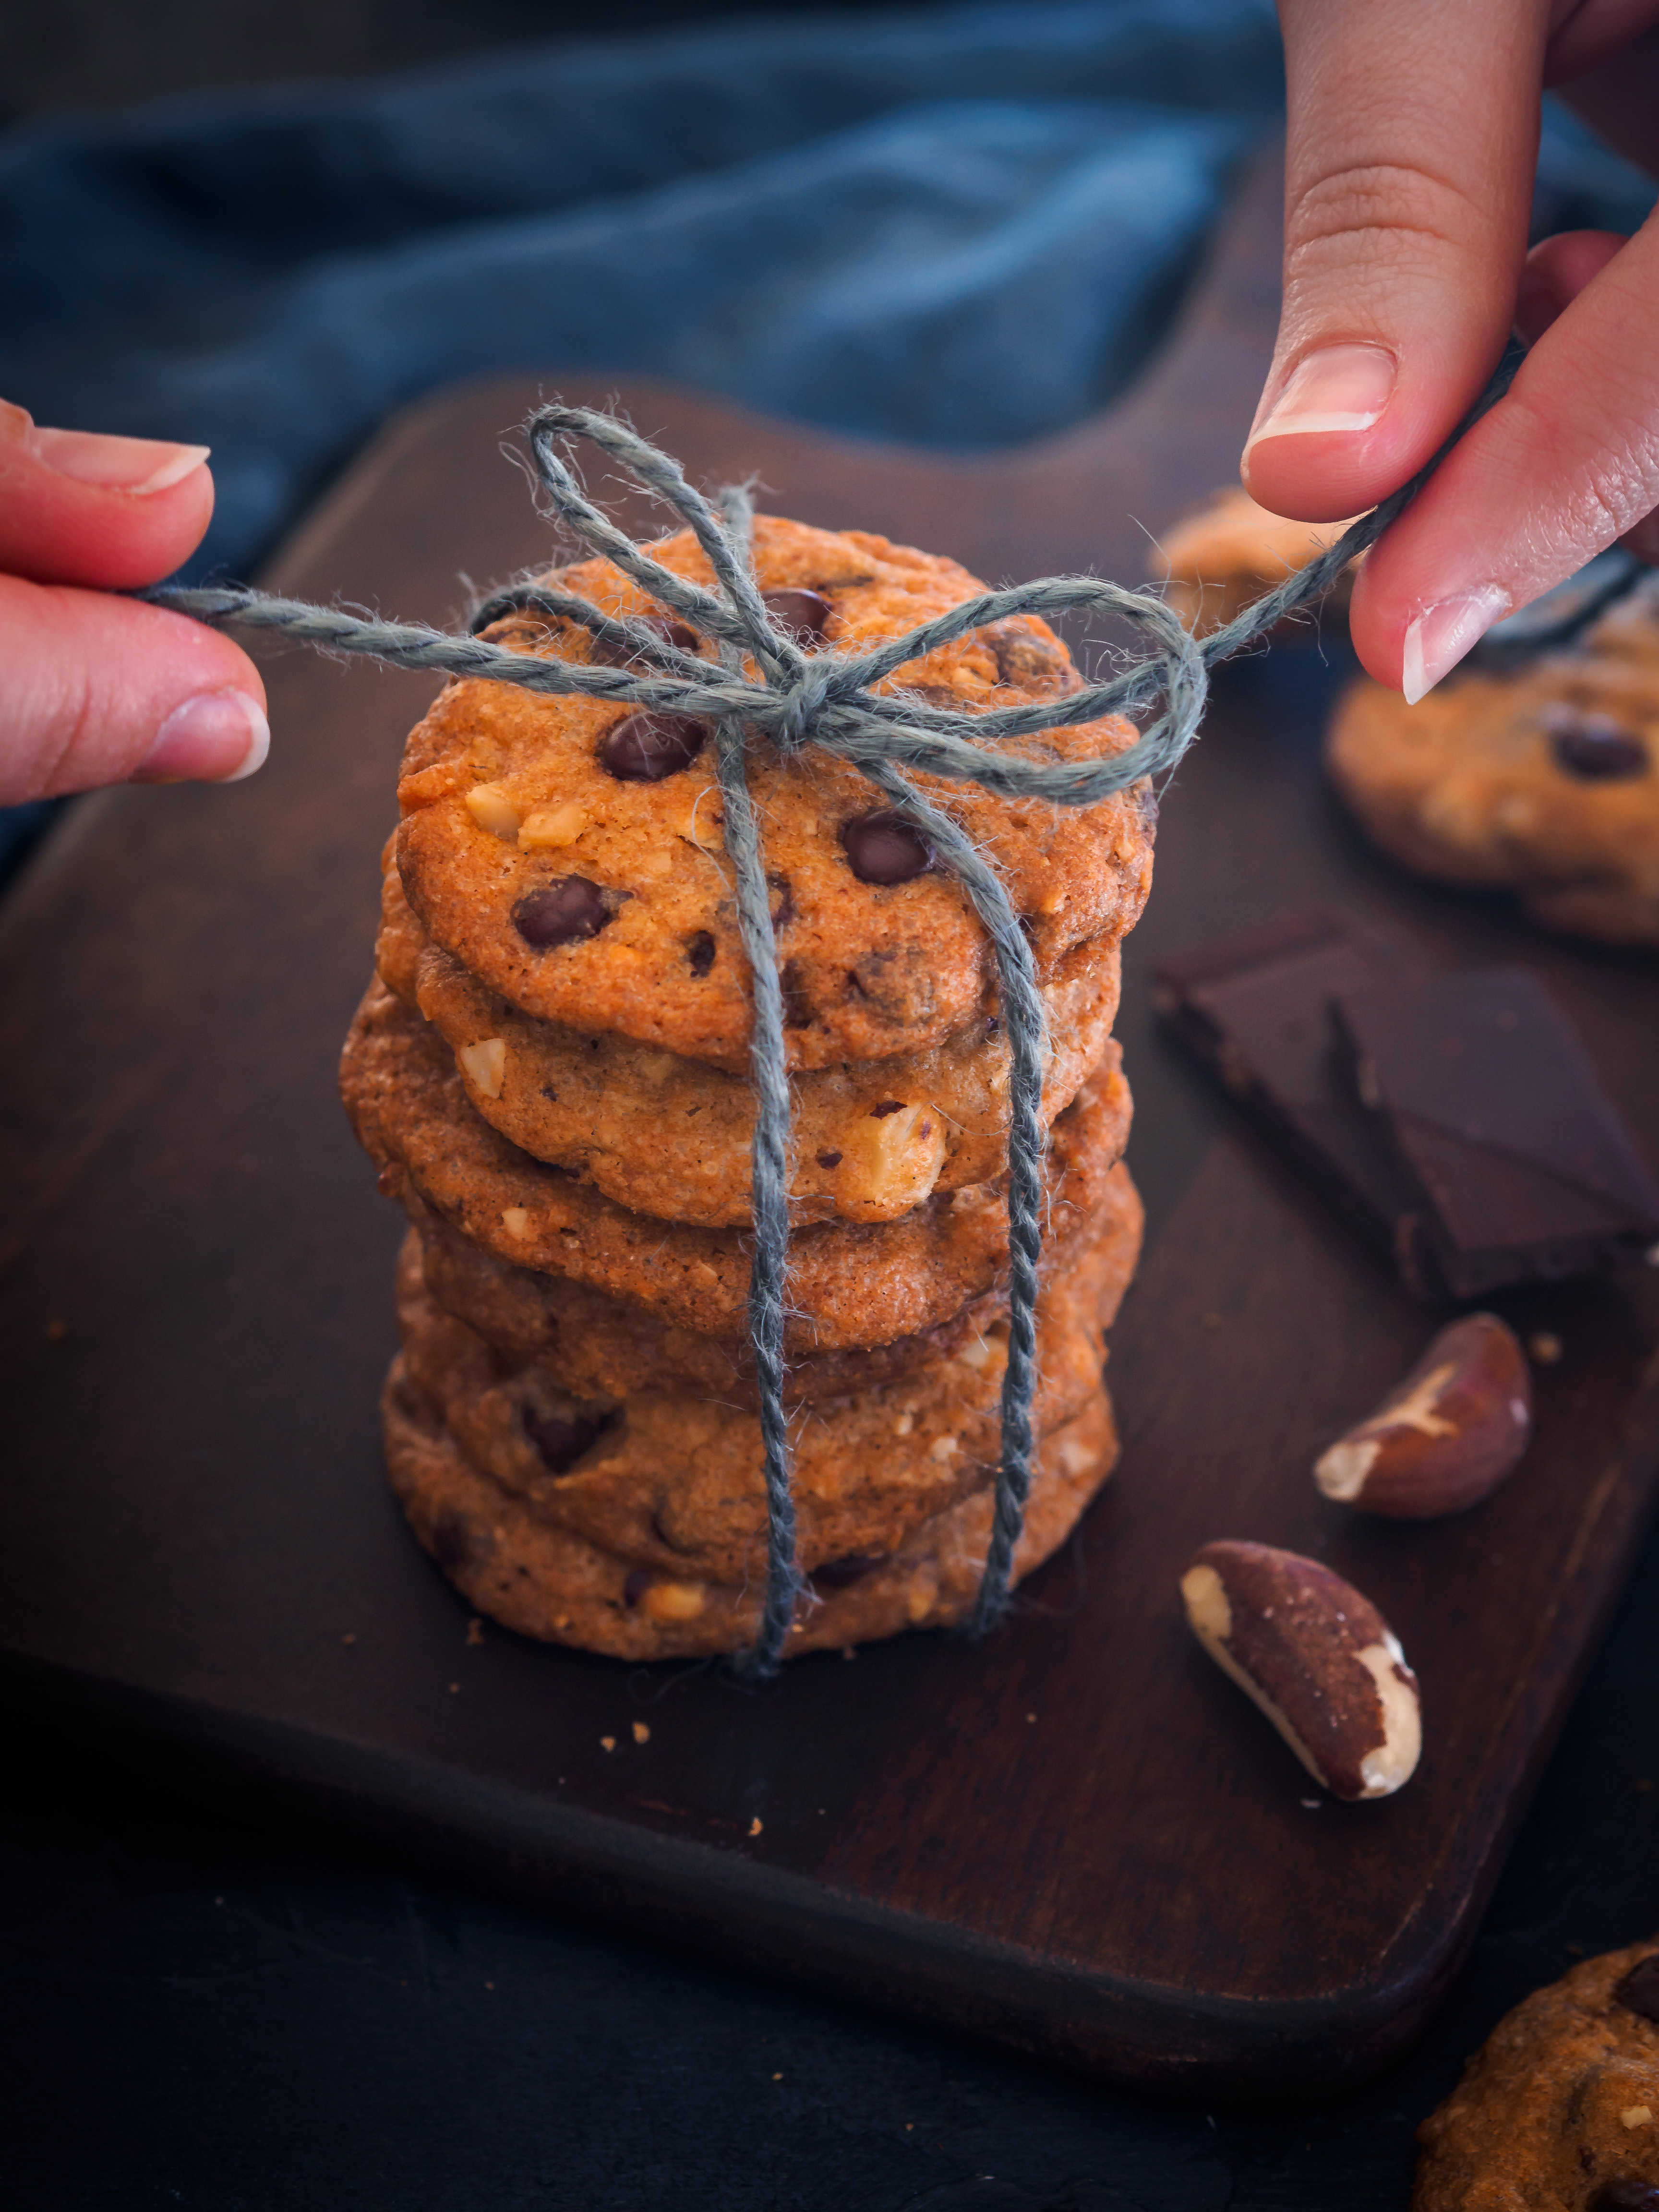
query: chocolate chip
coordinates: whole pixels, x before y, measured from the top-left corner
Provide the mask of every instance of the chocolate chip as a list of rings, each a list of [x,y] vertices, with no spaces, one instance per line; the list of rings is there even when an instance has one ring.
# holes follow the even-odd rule
[[[834,1589],[852,1585],[886,1563],[885,1556],[850,1554],[820,1565],[813,1569],[809,1578],[814,1585]]]
[[[843,1155],[840,1151],[821,1151],[817,1155],[817,1164],[824,1170],[833,1170],[841,1164]]]
[[[927,947],[908,944],[882,947],[865,955],[845,976],[845,988],[884,1020],[912,1025],[930,1018],[937,1003],[937,981]]]
[[[933,849],[919,831],[895,810],[878,810],[844,824],[840,836],[855,877],[863,883],[882,886],[897,885],[931,870],[934,861]]]
[[[833,611],[830,603],[818,592],[805,588],[781,588],[763,592],[762,599],[775,624],[804,644],[814,643],[823,636]]]
[[[987,628],[980,634],[995,658],[1000,683],[1051,695],[1066,695],[1083,688],[1083,678],[1061,645],[1028,626],[1029,618],[1013,617]]]
[[[1582,781],[1628,780],[1646,774],[1650,765],[1649,751],[1644,741],[1606,715],[1559,708],[1547,717],[1552,750],[1559,768]]]
[[[1613,1991],[1614,2001],[1651,2022],[1659,2023],[1659,1954],[1655,1954],[1638,1964],[1620,1983]]]
[[[870,1118],[884,1118],[903,1110],[903,1101],[889,1100],[881,1103],[871,1109]]]
[[[624,1602],[630,1607],[637,1607],[653,1579],[649,1571],[635,1568],[628,1575],[623,1586]]]
[[[772,890],[778,894],[776,904],[772,908],[771,917],[775,931],[787,927],[795,917],[796,910],[793,899],[792,884],[787,878],[775,874],[769,874],[768,881]]]
[[[683,622],[661,612],[626,617],[634,628],[651,633],[664,641],[686,653],[696,653],[700,642],[696,634]],[[605,665],[632,665],[637,656],[618,642],[613,645],[594,636],[591,641],[590,659]]]
[[[526,1406],[523,1417],[525,1430],[550,1473],[564,1474],[611,1424],[609,1419],[554,1415],[538,1416]]]
[[[520,899],[512,908],[512,921],[522,938],[536,949],[545,949],[591,939],[605,927],[612,915],[599,887],[586,878],[574,875],[561,878]]]
[[[708,724],[696,717],[665,713],[643,711],[632,714],[614,726],[602,741],[599,750],[600,764],[617,780],[645,782],[660,781],[688,767],[702,750],[708,735]]]
[[[471,1527],[465,1519],[451,1510],[443,1510],[434,1516],[430,1529],[430,1547],[434,1556],[442,1567],[452,1570],[463,1566],[471,1559],[472,1547]]]
[[[1612,2179],[1603,2184],[1589,2201],[1587,2212],[1659,2212],[1659,2186],[1635,2178]]]
[[[701,930],[693,933],[686,941],[687,959],[693,975],[700,977],[707,975],[713,966],[716,951],[715,939],[708,931]]]

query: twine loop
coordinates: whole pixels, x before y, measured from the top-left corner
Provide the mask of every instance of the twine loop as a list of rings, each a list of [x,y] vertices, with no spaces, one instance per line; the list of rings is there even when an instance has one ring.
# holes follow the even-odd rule
[[[740,1669],[756,1679],[775,1672],[803,1594],[796,1553],[789,1430],[784,1405],[790,1105],[781,988],[760,835],[746,780],[745,751],[758,740],[792,757],[815,744],[856,767],[962,884],[993,945],[1009,1054],[1009,1334],[990,1543],[969,1633],[983,1635],[1003,1613],[1030,1483],[1044,1139],[1040,1111],[1047,1037],[1033,956],[1004,885],[949,812],[915,787],[913,773],[975,786],[996,796],[1086,807],[1144,780],[1168,777],[1199,732],[1211,667],[1244,650],[1293,611],[1316,602],[1403,510],[1455,441],[1507,387],[1511,360],[1447,445],[1402,489],[1223,628],[1195,641],[1161,598],[1090,576],[1058,576],[977,596],[864,652],[805,651],[769,615],[751,566],[752,509],[746,489],[727,489],[714,504],[689,483],[676,461],[611,415],[557,404],[540,407],[526,426],[537,480],[558,524],[717,648],[717,663],[688,652],[642,622],[611,616],[557,586],[527,581],[494,593],[476,610],[469,636],[352,615],[234,586],[160,586],[133,595],[212,623],[248,624],[393,665],[694,717],[711,722],[742,940],[755,994],[750,1065],[757,1107],[752,1164],[753,1256],[747,1318],[756,1363],[768,1510],[768,1566],[760,1628]],[[1074,693],[969,714],[878,686],[936,648],[1012,616],[1072,614],[1129,623],[1147,641],[1145,656]],[[589,500],[563,448],[585,439],[680,517],[708,558],[715,588],[695,583],[653,561]],[[579,663],[514,653],[476,635],[508,614],[534,612],[574,623],[603,649],[604,658]],[[1148,718],[1136,741],[1108,757],[1055,762],[1002,749],[1011,742],[1115,714]]]

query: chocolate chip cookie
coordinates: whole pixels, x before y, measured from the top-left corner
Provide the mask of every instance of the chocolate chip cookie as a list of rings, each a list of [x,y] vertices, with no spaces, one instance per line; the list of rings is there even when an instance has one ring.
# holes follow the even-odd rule
[[[401,1356],[389,1375],[383,1404],[388,1463],[392,1486],[418,1539],[472,1607],[522,1634],[636,1661],[713,1655],[742,1650],[753,1637],[761,1603],[758,1585],[716,1582],[631,1564],[538,1515],[529,1503],[478,1470],[413,1388]],[[981,1490],[918,1526],[896,1552],[884,1558],[861,1554],[821,1563],[799,1607],[786,1657],[959,1620],[972,1608],[990,1533],[991,1494]],[[1115,1462],[1118,1447],[1109,1400],[1101,1389],[1075,1419],[1051,1432],[1035,1454],[1033,1486],[1014,1566],[1023,1578],[1062,1543]]]
[[[398,1302],[404,1361],[410,1386],[477,1468],[549,1521],[634,1564],[726,1583],[764,1575],[766,1512],[760,1427],[756,1415],[714,1399],[651,1389],[624,1398],[570,1393],[545,1369],[508,1362],[431,1298],[412,1237],[401,1261]],[[918,1525],[992,1480],[1000,1449],[1000,1401],[1006,1352],[1006,1322],[994,1322],[931,1369],[844,1399],[813,1404],[797,1425],[793,1480],[798,1515],[798,1558],[809,1571],[826,1561],[891,1554]],[[1103,1338],[1135,1263],[1139,1215],[1121,1208],[1113,1235],[1075,1247],[1046,1281],[1038,1310],[1041,1381],[1032,1417],[1039,1437],[1077,1416],[1099,1384]]]
[[[753,1000],[739,941],[708,724],[471,679],[451,684],[410,738],[399,791],[398,869],[409,898],[432,939],[501,1000],[527,1015],[591,1034],[612,1035],[744,1073]],[[787,1001],[789,1063],[799,1070],[929,1050],[994,1008],[994,962],[961,886],[856,769],[815,747],[790,760],[757,744],[748,773],[764,837]],[[997,866],[1029,936],[1044,982],[1086,941],[1121,936],[1138,917],[1151,881],[1151,805],[1143,788],[1079,810],[1015,799],[921,777]],[[834,533],[762,517],[754,539],[757,576],[768,594],[809,592],[818,609],[812,649],[855,652],[904,632],[983,588],[958,565],[862,532]],[[1079,683],[1063,646],[1036,617],[1017,616],[901,667],[883,688],[969,712],[1062,695]],[[1054,761],[1109,757],[1135,742],[1130,723],[1112,717],[1020,742],[1014,750]],[[515,650],[581,660],[595,652],[588,632],[559,618],[512,617],[486,634]],[[650,614],[649,602],[609,562],[592,560],[560,573],[560,585],[611,613]],[[702,583],[713,580],[694,538],[684,532],[648,549],[663,565]]]
[[[1328,766],[1338,790],[1374,841],[1409,869],[1457,883],[1515,889],[1540,923],[1616,945],[1659,945],[1659,626],[1650,599],[1637,599],[1605,617],[1578,648],[1546,656],[1509,672],[1484,667],[1458,672],[1410,708],[1397,694],[1362,678],[1342,697],[1328,734]]]
[[[1422,2124],[1412,2212],[1659,2212],[1659,1942],[1651,1940],[1584,1962],[1510,2011],[1468,2065],[1455,2092]]]
[[[741,1230],[687,1227],[623,1209],[594,1188],[515,1148],[474,1113],[443,1039],[376,980],[361,1006],[343,1054],[340,1090],[362,1143],[380,1165],[388,1192],[409,1183],[427,1206],[501,1260],[561,1275],[647,1309],[662,1321],[732,1341],[745,1334],[750,1254]],[[995,1286],[1007,1255],[1006,1202],[1000,1179],[935,1194],[892,1224],[827,1223],[803,1230],[791,1243],[789,1285],[791,1352],[873,1346],[935,1328]],[[1131,1105],[1113,1048],[1052,1128],[1047,1164],[1049,1212],[1056,1224],[1093,1212],[1127,1135]]]
[[[653,1390],[712,1396],[745,1411],[757,1407],[752,1350],[745,1338],[714,1338],[657,1317],[637,1305],[563,1276],[506,1264],[434,1214],[407,1188],[404,1194],[427,1285],[435,1300],[512,1360],[540,1367],[564,1390],[579,1397],[623,1398]],[[930,1329],[868,1348],[803,1350],[792,1356],[783,1384],[786,1404],[808,1405],[873,1389],[951,1360],[974,1337],[984,1337],[1001,1323],[1008,1309],[1006,1291],[999,1288],[974,1300]],[[1075,1247],[1098,1238],[1111,1239],[1126,1267],[1120,1295],[1140,1237],[1141,1203],[1121,1163],[1105,1176],[1098,1202],[1090,1215],[1062,1217],[1043,1246],[1042,1276],[1068,1262]]]
[[[1268,589],[1305,566],[1350,527],[1348,521],[1315,525],[1273,515],[1237,486],[1218,492],[1204,507],[1167,527],[1158,541],[1157,574],[1165,586],[1165,598],[1194,635],[1203,635],[1224,626]],[[1346,605],[1352,571],[1347,570],[1323,604],[1333,611]]]
[[[395,873],[387,876],[379,960],[383,980],[412,1002],[452,1048],[468,1099],[481,1116],[523,1150],[591,1183],[621,1206],[690,1224],[717,1226],[749,1222],[755,1098],[749,1078],[619,1036],[592,1035],[524,1014],[483,985],[452,956],[429,943],[401,900]],[[996,1177],[1007,1157],[1009,1055],[994,1016],[976,1018],[928,1051],[802,1073],[793,1079],[792,1212],[793,1222],[893,1220],[931,1194]],[[1046,1124],[1067,1105],[1107,1048],[1121,981],[1118,940],[1093,939],[1067,953],[1044,993],[1051,1047],[1042,1109]]]

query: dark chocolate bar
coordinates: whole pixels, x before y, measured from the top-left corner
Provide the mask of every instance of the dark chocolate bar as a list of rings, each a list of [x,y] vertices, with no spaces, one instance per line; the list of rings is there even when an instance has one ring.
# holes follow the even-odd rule
[[[1311,908],[1160,964],[1153,973],[1153,1006],[1186,1043],[1295,1155],[1299,1164],[1395,1265],[1415,1295],[1440,1298],[1447,1294],[1423,1235],[1424,1200],[1384,1132],[1357,1098],[1330,1011],[1340,993],[1389,982],[1407,964],[1399,948],[1341,908]]]
[[[1350,1056],[1357,1095],[1426,1208],[1428,1242],[1451,1294],[1469,1298],[1510,1283],[1593,1273],[1642,1254],[1659,1238],[1659,1189],[1599,1085],[1578,1041],[1537,981],[1524,970],[1468,970],[1412,983],[1350,980],[1335,993],[1337,1022]]]
[[[1161,964],[1154,975],[1154,1006],[1176,1032],[1270,1129],[1396,1267],[1408,1290],[1430,1299],[1475,1297],[1507,1285],[1602,1270],[1659,1243],[1659,1188],[1599,1085],[1578,1042],[1539,985],[1523,971],[1474,971],[1425,978],[1397,946],[1340,908],[1316,908]]]

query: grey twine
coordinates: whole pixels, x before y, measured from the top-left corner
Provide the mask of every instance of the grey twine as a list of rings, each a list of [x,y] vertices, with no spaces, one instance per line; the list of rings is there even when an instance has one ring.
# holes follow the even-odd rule
[[[915,787],[912,771],[1010,797],[1083,807],[1174,769],[1199,732],[1211,666],[1240,653],[1291,612],[1316,602],[1399,515],[1452,445],[1330,548],[1203,640],[1191,638],[1160,598],[1091,577],[1056,577],[977,595],[902,635],[860,653],[806,653],[770,620],[751,569],[750,502],[741,490],[709,503],[671,458],[611,416],[556,404],[538,409],[526,427],[537,476],[560,523],[718,648],[718,666],[562,591],[531,583],[495,593],[474,615],[474,632],[512,611],[532,611],[576,623],[626,665],[538,658],[424,627],[367,618],[235,586],[156,587],[137,596],[206,622],[275,629],[329,650],[368,655],[392,665],[711,720],[743,945],[752,973],[755,1006],[750,1060],[757,1103],[752,1177],[754,1246],[747,1315],[757,1365],[769,1517],[769,1564],[760,1627],[742,1669],[755,1678],[776,1671],[800,1595],[784,1385],[790,1110],[781,981],[760,838],[745,776],[747,745],[762,740],[787,757],[813,744],[856,765],[962,884],[994,948],[1011,1064],[1009,1152],[1010,1322],[991,1540],[969,1632],[983,1635],[1003,1613],[1030,1485],[1038,1261],[1042,1245],[1042,1094],[1046,1026],[1031,952],[1004,885],[951,816]],[[966,715],[874,687],[937,647],[1012,615],[1072,613],[1126,621],[1145,635],[1152,650],[1108,680],[1055,699]],[[653,561],[588,499],[560,446],[586,438],[682,518],[709,559],[716,587],[711,592]],[[1109,758],[1054,763],[996,748],[1111,714],[1152,714],[1138,741]],[[1506,362],[1455,438],[1502,393],[1513,367]]]

